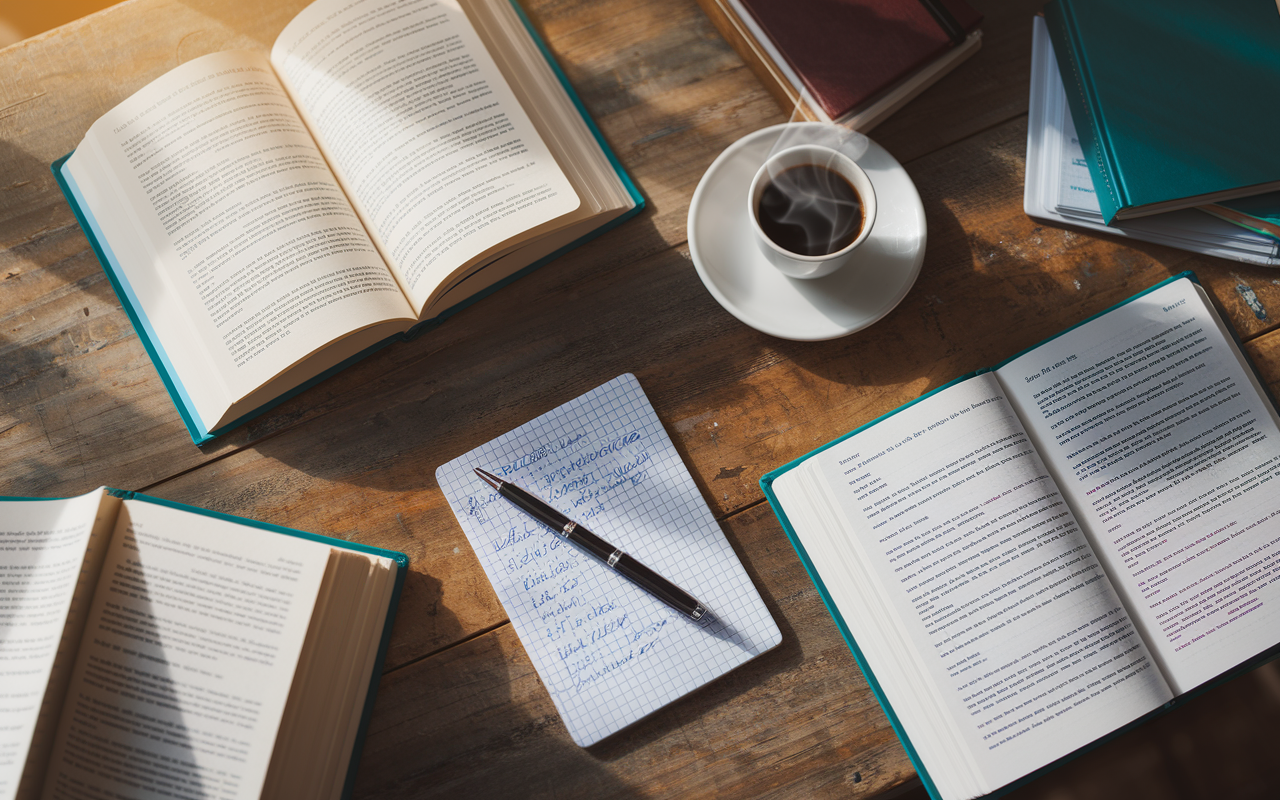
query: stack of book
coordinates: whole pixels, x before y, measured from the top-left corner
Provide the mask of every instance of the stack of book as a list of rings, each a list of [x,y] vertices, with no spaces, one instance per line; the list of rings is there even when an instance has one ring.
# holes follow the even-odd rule
[[[868,131],[976,52],[981,44],[981,14],[962,0],[703,0],[697,0],[707,15],[783,108],[804,120],[838,123],[855,130]]]
[[[1272,105],[1259,101],[1253,86],[1274,84],[1280,77],[1280,50],[1269,44],[1280,39],[1280,14],[1272,1],[1248,0],[1225,10],[1204,11],[1189,3],[1127,5],[1123,13],[1097,0],[1055,0],[1035,22],[1024,208],[1029,215],[1250,263],[1280,265],[1280,192],[1280,154],[1267,142],[1280,117]]]

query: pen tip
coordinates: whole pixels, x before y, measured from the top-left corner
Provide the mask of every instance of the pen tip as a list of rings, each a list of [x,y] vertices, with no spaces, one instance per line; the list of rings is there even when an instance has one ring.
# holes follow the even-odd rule
[[[478,468],[473,468],[474,472],[484,481],[495,489],[499,489],[501,485],[502,481],[498,478],[490,473]]]

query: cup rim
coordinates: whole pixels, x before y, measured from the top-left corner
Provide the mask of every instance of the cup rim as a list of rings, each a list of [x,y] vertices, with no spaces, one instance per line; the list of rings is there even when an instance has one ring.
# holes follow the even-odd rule
[[[802,263],[823,263],[848,254],[863,242],[869,235],[876,216],[877,208],[874,187],[868,175],[853,158],[829,146],[813,143],[806,143],[791,146],[770,155],[757,170],[750,185],[747,198],[748,214],[753,230],[758,238],[779,254]],[[787,250],[776,243],[762,230],[757,217],[757,188],[767,173],[767,169],[772,162],[800,150],[817,150],[834,156],[845,165],[852,167],[852,171],[861,178],[850,183],[863,183],[867,193],[863,196],[863,186],[855,185],[854,189],[863,197],[864,221],[859,235],[845,247],[831,253],[819,255],[806,255]]]

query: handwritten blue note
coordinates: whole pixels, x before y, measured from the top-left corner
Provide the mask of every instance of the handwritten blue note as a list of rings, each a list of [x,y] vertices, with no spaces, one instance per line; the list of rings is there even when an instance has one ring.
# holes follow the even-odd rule
[[[573,739],[581,746],[589,746],[780,643],[782,635],[711,513],[634,376],[628,373],[438,468],[436,477]],[[475,476],[473,467],[485,469],[532,492],[702,600],[719,619],[711,628],[693,623],[514,508]]]

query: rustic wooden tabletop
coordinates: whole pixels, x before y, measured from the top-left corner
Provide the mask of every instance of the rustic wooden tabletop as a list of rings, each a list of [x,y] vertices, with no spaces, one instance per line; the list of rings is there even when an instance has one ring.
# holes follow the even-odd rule
[[[825,343],[792,343],[753,331],[722,310],[697,278],[686,241],[686,217],[693,189],[713,158],[742,135],[787,118],[691,0],[526,0],[526,9],[648,202],[643,215],[475,304],[415,341],[388,348],[204,447],[195,447],[50,174],[49,163],[72,149],[94,119],[147,82],[194,56],[232,48],[266,50],[301,0],[131,0],[83,20],[0,51],[0,495],[65,496],[107,485],[406,552],[412,561],[361,763],[356,797],[856,797],[920,791],[911,766],[756,484],[761,474],[963,373],[992,364],[1176,272],[1193,269],[1231,321],[1274,392],[1280,389],[1280,335],[1268,309],[1280,309],[1280,272],[1041,224],[1022,213],[1031,20],[1039,0],[972,0],[985,15],[981,52],[872,132],[904,166],[922,195],[929,227],[924,270],[903,304],[872,328]],[[436,466],[621,373],[635,372],[784,634],[782,647],[586,751],[573,745],[433,478]],[[1280,751],[1280,673],[1272,664],[1243,677],[1019,790],[1022,797],[1263,796],[1274,790],[1267,767]],[[577,308],[576,325],[564,327],[556,308]]]

